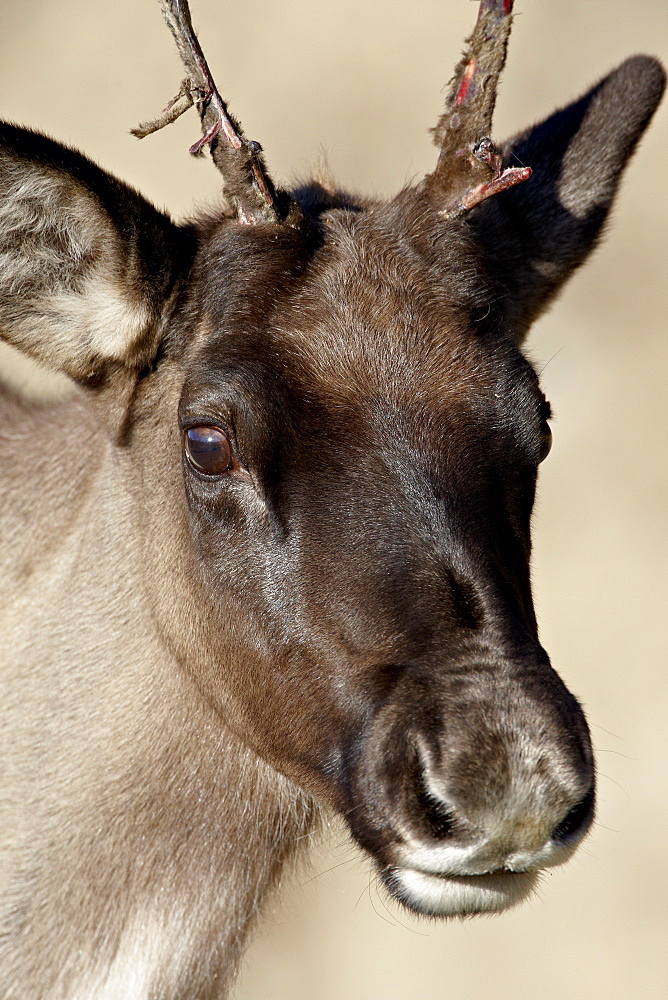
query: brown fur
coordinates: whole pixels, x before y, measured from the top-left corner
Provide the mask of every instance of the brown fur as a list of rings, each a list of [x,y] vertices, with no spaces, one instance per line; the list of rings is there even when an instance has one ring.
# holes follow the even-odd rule
[[[624,166],[660,95],[663,75],[654,62],[623,66],[587,96],[505,148],[533,150],[534,178],[460,218],[444,218],[433,183],[424,183],[383,205],[309,186],[292,193],[301,219],[250,226],[224,215],[181,228],[79,155],[37,134],[5,125],[0,130],[0,248],[22,273],[0,288],[0,333],[78,383],[72,399],[41,407],[3,393],[1,532],[5,565],[2,578],[3,792],[1,811],[0,995],[4,998],[217,998],[227,994],[250,929],[271,886],[314,828],[320,803],[340,811],[391,893],[415,911],[440,915],[504,908],[527,895],[540,868],[566,860],[587,831],[594,809],[593,761],[586,721],[538,642],[530,588],[530,514],[545,435],[545,406],[536,375],[518,348],[525,328],[594,245]],[[184,433],[213,425],[229,435],[234,462],[223,475],[206,478],[184,456]],[[66,324],[52,296],[65,288],[69,303]],[[588,146],[611,134],[604,156],[590,157]],[[21,252],[20,219],[38,253]]]

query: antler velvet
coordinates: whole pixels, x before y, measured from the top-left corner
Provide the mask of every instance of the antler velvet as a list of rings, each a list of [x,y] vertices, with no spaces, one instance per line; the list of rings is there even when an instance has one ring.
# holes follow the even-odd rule
[[[229,112],[217,89],[193,28],[187,0],[159,0],[163,16],[174,38],[187,75],[179,92],[156,120],[142,124],[132,132],[141,138],[169,124],[192,106],[197,106],[201,118],[203,135],[188,151],[197,156],[208,144],[214,162],[222,175],[224,195],[240,222],[247,224],[275,223],[287,218],[294,222],[299,213],[296,204],[281,192],[277,192],[266,169],[260,143],[246,139],[240,125]]]
[[[451,83],[445,110],[433,131],[435,144],[441,148],[436,170],[426,178],[426,186],[439,205],[439,212],[447,218],[463,215],[480,202],[531,177],[530,167],[503,169],[501,153],[489,137],[497,94],[498,82],[505,63],[507,44],[511,29],[513,0],[481,0],[476,25]]]
[[[436,168],[425,180],[424,185],[443,218],[461,217],[482,201],[529,178],[532,170],[529,166],[503,168],[501,152],[489,138],[499,79],[504,65],[512,20],[512,0],[481,0],[477,22],[451,84],[445,111],[434,130],[434,141],[441,150]],[[208,144],[214,161],[223,177],[223,192],[238,220],[245,224],[288,222],[295,225],[302,216],[297,204],[285,192],[277,191],[266,169],[260,144],[246,139],[239,124],[229,112],[216,87],[193,28],[187,0],[159,0],[163,15],[173,35],[187,75],[179,92],[156,120],[142,124],[132,132],[140,138],[169,124],[190,107],[197,106],[202,124],[202,137],[189,148],[197,156]]]

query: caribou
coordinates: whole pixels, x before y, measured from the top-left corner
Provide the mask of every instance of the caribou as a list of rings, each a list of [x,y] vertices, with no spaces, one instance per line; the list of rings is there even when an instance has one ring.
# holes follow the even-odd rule
[[[217,90],[182,0],[160,0],[184,64],[185,82],[164,113],[136,131],[145,136],[195,106],[203,129],[191,152],[208,150],[221,175],[225,209],[179,225],[75,150],[12,123],[0,125],[0,331],[6,341],[73,381],[70,397],[37,405],[6,387],[0,397],[2,588],[2,728],[0,996],[17,1000],[212,1000],[228,995],[245,945],[267,895],[329,810],[340,814],[389,894],[415,913],[441,917],[501,911],[529,896],[541,870],[566,861],[587,834],[595,809],[594,761],[584,712],[553,669],[539,641],[530,588],[530,524],[538,467],[550,449],[550,406],[521,347],[530,326],[597,243],[623,171],[664,90],[664,71],[649,57],[630,58],[578,100],[501,144],[489,135],[512,19],[512,0],[484,0],[434,133],[439,158],[432,173],[385,202],[350,194],[320,179],[288,191],[273,183],[258,143],[247,139]]]

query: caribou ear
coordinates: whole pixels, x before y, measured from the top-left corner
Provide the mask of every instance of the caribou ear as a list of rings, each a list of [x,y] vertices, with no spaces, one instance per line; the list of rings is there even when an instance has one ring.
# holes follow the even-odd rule
[[[156,356],[166,304],[186,261],[190,238],[127,186],[123,185],[81,155],[37,133],[0,122],[0,336],[51,369],[62,371],[78,382],[102,392],[106,388],[128,399],[136,373]]]
[[[530,166],[533,172],[529,180],[485,202],[466,220],[476,231],[486,251],[491,275],[501,286],[509,325],[519,342],[531,324],[574,270],[582,263],[598,241],[625,168],[664,91],[665,73],[657,60],[640,56],[627,60],[580,99],[502,146],[506,166]]]

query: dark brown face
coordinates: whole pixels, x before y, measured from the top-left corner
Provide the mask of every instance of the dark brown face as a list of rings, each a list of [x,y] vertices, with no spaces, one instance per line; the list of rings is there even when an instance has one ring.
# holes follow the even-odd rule
[[[220,234],[204,263],[209,282],[196,357],[190,363],[178,410],[190,553],[182,560],[196,573],[192,639],[183,659],[231,726],[267,760],[344,813],[358,842],[371,853],[390,891],[415,911],[443,914],[501,909],[527,894],[539,868],[565,861],[586,831],[593,813],[593,767],[588,732],[581,709],[554,672],[538,641],[529,584],[530,520],[538,465],[549,449],[548,409],[531,368],[481,305],[486,283],[474,256],[453,228],[450,246],[431,256],[429,235],[393,241],[381,213],[332,213],[306,265],[296,268],[292,234],[279,246],[262,244],[262,233]],[[255,265],[252,287],[235,279],[246,253]]]

